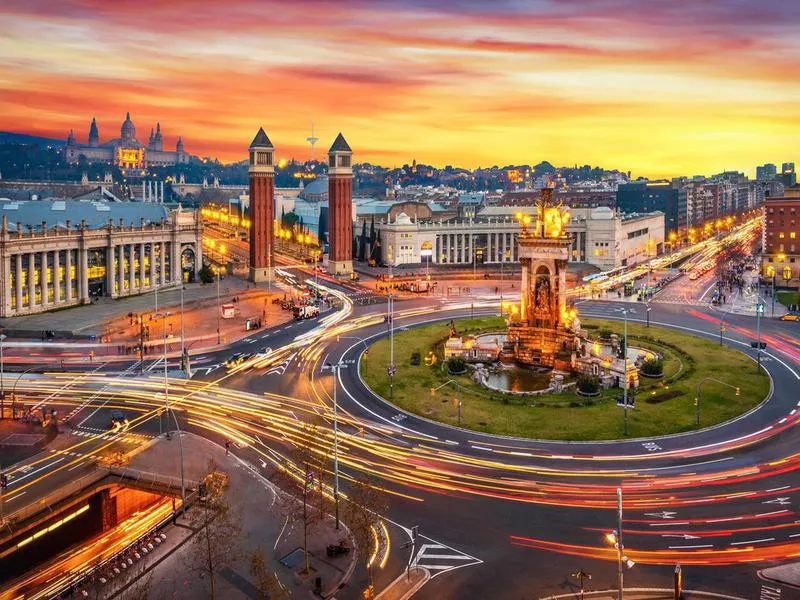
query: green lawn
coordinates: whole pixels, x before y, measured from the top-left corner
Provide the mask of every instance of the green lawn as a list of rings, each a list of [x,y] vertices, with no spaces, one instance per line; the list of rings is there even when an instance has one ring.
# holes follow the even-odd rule
[[[582,398],[572,391],[541,396],[517,396],[490,391],[472,382],[468,376],[452,377],[443,370],[441,360],[443,343],[449,334],[446,322],[406,330],[395,335],[395,363],[397,367],[392,402],[403,409],[428,418],[453,425],[457,424],[456,397],[462,400],[462,426],[487,433],[544,439],[571,440],[615,439],[623,437],[623,409],[615,404],[614,398],[621,390],[607,390],[597,399]],[[717,342],[665,328],[628,324],[631,346],[647,347],[664,354],[664,377],[661,381],[642,378],[635,410],[629,410],[629,437],[648,437],[688,431],[695,428],[695,410],[694,399],[697,383],[705,377],[715,377],[741,389],[738,397],[733,390],[711,381],[703,384],[701,394],[701,426],[705,427],[734,418],[760,403],[768,393],[769,379],[764,373],[758,373],[754,362],[739,351],[720,346]],[[387,368],[389,363],[389,340],[385,338],[371,345],[367,364],[362,360],[361,372],[367,384],[380,396],[389,399]],[[456,320],[458,333],[468,333],[504,330],[505,322],[497,317]],[[603,328],[622,334],[622,322],[588,319],[582,324],[593,335]],[[441,361],[433,366],[410,364],[411,354],[418,351],[423,358],[432,348]],[[431,388],[456,379],[458,387],[449,383],[432,395]],[[669,398],[658,403],[647,403],[647,399],[658,399],[665,395]]]
[[[776,298],[779,302],[785,306],[796,305],[800,304],[800,292],[794,291],[776,291]]]

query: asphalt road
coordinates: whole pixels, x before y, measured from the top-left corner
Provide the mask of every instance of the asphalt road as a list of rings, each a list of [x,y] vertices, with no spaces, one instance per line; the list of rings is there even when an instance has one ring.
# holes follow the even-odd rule
[[[670,587],[674,564],[683,564],[686,587],[759,599],[762,583],[757,570],[785,561],[788,554],[799,552],[797,449],[792,426],[796,424],[800,324],[763,319],[762,336],[769,345],[763,363],[775,382],[772,396],[757,411],[715,428],[668,438],[595,443],[568,443],[495,438],[434,423],[404,413],[373,396],[360,381],[355,366],[365,345],[360,340],[386,335],[381,305],[355,307],[345,324],[303,340],[320,325],[317,319],[259,332],[225,350],[195,359],[193,385],[203,383],[241,392],[241,399],[276,396],[329,404],[333,377],[319,370],[323,362],[340,360],[353,367],[341,370],[338,397],[347,443],[341,446],[343,472],[357,475],[360,470],[378,478],[394,493],[387,517],[405,528],[417,525],[422,536],[414,547],[413,562],[430,568],[435,577],[417,594],[416,598],[529,598],[575,590],[570,574],[581,568],[593,574],[592,589],[616,585],[616,563],[602,536],[616,527],[615,488],[621,484],[625,491],[623,542],[638,564],[626,574],[626,587]],[[718,339],[720,315],[708,308],[653,302],[650,321]],[[470,313],[469,309],[420,298],[397,304],[396,328]],[[85,394],[82,403],[66,402],[75,429],[97,433],[93,443],[102,444],[110,407]],[[725,343],[749,351],[755,332],[754,318],[725,314]],[[631,318],[645,321],[642,304],[585,301],[580,304],[581,315],[618,318],[621,305],[639,313]],[[279,357],[265,366],[226,373],[223,358],[238,351]],[[40,484],[27,488],[28,501],[82,470],[67,471],[56,464],[39,472]],[[302,413],[296,407],[287,421],[313,420],[330,425],[330,412]],[[406,560],[398,536],[388,570],[399,571]],[[157,421],[151,418],[136,430],[145,436],[157,433]],[[143,368],[156,379],[164,364],[150,360]],[[15,475],[8,496],[10,509],[25,499],[11,497],[20,481]],[[254,447],[241,446],[237,451],[257,464]],[[98,365],[98,373],[118,373],[120,364]],[[783,586],[781,598],[800,597],[797,591]],[[140,367],[132,362],[124,367],[132,376]],[[278,449],[288,442],[274,441],[266,443]],[[103,389],[95,378],[88,389]],[[49,402],[58,407],[58,395]]]

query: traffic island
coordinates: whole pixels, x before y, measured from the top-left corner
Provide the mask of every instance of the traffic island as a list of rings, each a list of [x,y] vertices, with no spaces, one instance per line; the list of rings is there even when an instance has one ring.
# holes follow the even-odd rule
[[[619,439],[624,437],[622,391],[619,387],[600,390],[598,395],[578,393],[578,386],[565,379],[560,392],[545,391],[534,396],[515,394],[489,389],[473,380],[471,368],[466,375],[449,375],[444,358],[444,345],[450,336],[446,322],[408,329],[394,335],[394,362],[396,366],[391,403],[406,411],[443,423],[496,435],[570,441]],[[727,421],[747,412],[761,403],[770,391],[769,377],[763,372],[758,372],[754,361],[743,353],[708,339],[669,328],[627,323],[629,344],[659,356],[661,377],[640,377],[638,388],[628,398],[628,436],[633,438],[661,436],[690,431],[701,428]],[[361,360],[360,372],[365,384],[380,397],[389,399],[389,339],[385,337],[370,345],[368,361]],[[503,330],[506,321],[495,317],[456,320],[453,324],[458,333],[475,335]],[[623,322],[588,318],[581,325],[598,338],[623,338]]]

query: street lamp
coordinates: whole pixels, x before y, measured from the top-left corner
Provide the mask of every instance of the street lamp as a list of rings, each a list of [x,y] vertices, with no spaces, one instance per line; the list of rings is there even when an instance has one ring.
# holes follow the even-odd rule
[[[628,340],[627,325],[629,312],[636,314],[636,312],[630,309],[623,308],[617,310],[624,315],[624,346],[623,350],[624,370],[623,396],[624,410],[624,435],[628,436],[628,384],[627,361],[628,348],[627,344]]]
[[[217,276],[217,345],[221,345],[220,320],[221,316],[220,297],[220,274],[218,269],[214,269]]]
[[[4,358],[3,353],[4,341],[8,337],[4,334],[0,334],[0,419],[5,418],[4,405],[5,394],[4,387]],[[12,419],[13,417],[13,409],[12,411]]]
[[[167,427],[169,422],[169,415],[171,411],[169,404],[168,387],[168,372],[167,349],[167,338],[166,334],[168,317],[172,315],[169,311],[156,315],[156,318],[163,318],[164,369],[164,386],[165,408],[165,416],[167,420]],[[182,441],[182,433],[174,411],[172,411],[173,418],[178,434],[180,450],[180,459],[181,497],[182,501],[181,512],[185,512],[186,501],[184,471],[184,453]],[[160,433],[162,429],[162,420],[159,416],[159,421]],[[167,437],[169,437],[169,432],[167,432]]]
[[[573,577],[579,579],[580,585],[580,600],[584,600],[584,580],[592,580],[592,575],[582,570],[582,569],[571,575]]]
[[[699,381],[696,390],[695,402],[696,410],[696,426],[700,427],[700,389],[702,385],[708,381],[712,381],[728,387],[735,390],[735,396],[740,396],[740,388],[729,384],[713,377],[706,377]]]
[[[323,366],[323,370],[330,370],[334,376],[333,387],[333,409],[334,431],[334,492],[335,514],[335,526],[337,530],[340,529],[339,505],[339,480],[338,457],[338,412],[337,393],[339,374],[340,369],[347,368],[346,364],[342,363],[341,360],[335,364],[327,363]]]
[[[186,370],[185,352],[184,329],[184,297],[185,285],[181,281],[180,296],[180,325],[181,359],[181,364],[185,372]]]
[[[617,514],[618,518],[617,529],[605,535],[605,540],[617,550],[618,574],[618,600],[623,600],[624,596],[624,565],[630,570],[636,563],[624,555],[624,547],[622,539],[623,511],[623,502],[622,489],[617,487]]]

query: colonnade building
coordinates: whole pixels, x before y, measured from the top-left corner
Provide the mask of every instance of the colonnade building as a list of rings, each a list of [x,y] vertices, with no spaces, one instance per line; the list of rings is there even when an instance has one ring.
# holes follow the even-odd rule
[[[401,212],[392,222],[379,224],[384,263],[395,266],[425,264],[458,265],[516,263],[518,259],[518,237],[521,224],[514,218],[518,212],[534,216],[535,206],[498,206],[484,208],[474,219],[428,220],[416,220]],[[590,209],[573,209],[565,229],[571,241],[568,261],[589,263],[606,270],[635,264],[663,252],[664,236],[664,214],[660,212],[634,215],[620,215],[606,206]]]
[[[197,211],[173,210],[156,204],[65,201],[33,201],[17,202],[1,201],[2,224],[0,230],[0,317],[18,316],[89,303],[99,296],[119,297],[135,295],[194,281],[202,264],[202,228]]]

